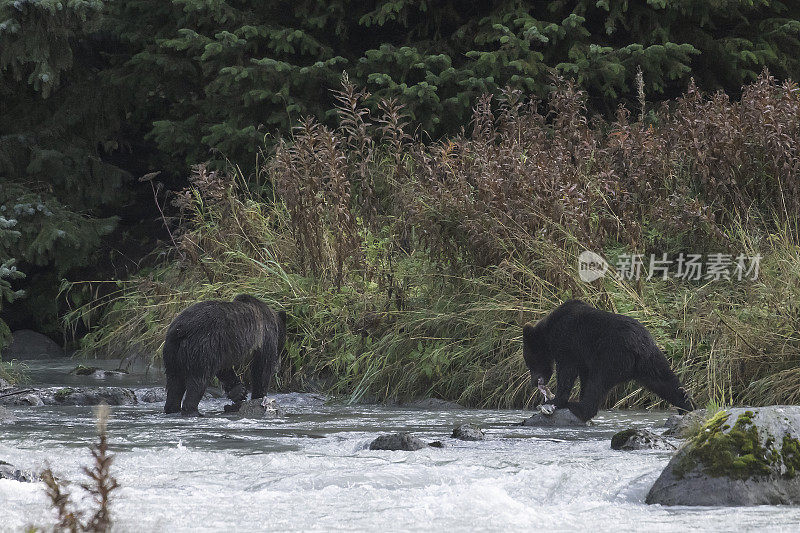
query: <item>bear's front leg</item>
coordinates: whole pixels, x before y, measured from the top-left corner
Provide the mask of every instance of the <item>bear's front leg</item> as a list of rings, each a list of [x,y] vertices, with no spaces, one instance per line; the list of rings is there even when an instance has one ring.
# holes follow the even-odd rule
[[[552,403],[557,408],[562,408],[568,405],[572,389],[577,378],[578,373],[575,367],[562,364],[558,366],[556,370],[557,374],[557,385],[555,397],[548,403]]]
[[[597,413],[600,405],[607,395],[609,388],[604,385],[601,379],[600,378],[590,379],[585,383],[581,381],[581,398],[579,402],[568,402],[567,406],[574,415],[585,422],[593,418]]]
[[[247,397],[247,391],[244,385],[231,367],[220,371],[216,374],[228,398],[234,402],[233,406],[225,406],[225,412],[237,410],[240,405]],[[235,410],[228,407],[232,407],[236,406]]]

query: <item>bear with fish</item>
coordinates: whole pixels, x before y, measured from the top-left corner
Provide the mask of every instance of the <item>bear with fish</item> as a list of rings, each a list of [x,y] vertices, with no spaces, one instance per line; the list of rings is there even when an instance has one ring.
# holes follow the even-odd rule
[[[579,300],[569,300],[536,323],[523,325],[522,348],[524,360],[530,372],[531,383],[545,396],[541,411],[548,415],[559,409],[567,409],[583,422],[594,417],[610,390],[616,385],[634,380],[684,412],[694,409],[692,400],[672,370],[665,356],[642,324],[629,317],[597,309]],[[236,411],[246,398],[247,390],[239,375],[249,376],[252,399],[264,398],[272,378],[278,370],[286,336],[286,312],[274,310],[261,300],[249,295],[238,295],[231,302],[211,300],[195,304],[178,315],[169,327],[163,353],[167,382],[165,412],[198,415],[198,404],[213,377],[217,377],[232,403],[225,411]],[[570,401],[570,395],[576,379],[580,379],[579,401]],[[556,368],[556,394],[552,394],[547,386]]]

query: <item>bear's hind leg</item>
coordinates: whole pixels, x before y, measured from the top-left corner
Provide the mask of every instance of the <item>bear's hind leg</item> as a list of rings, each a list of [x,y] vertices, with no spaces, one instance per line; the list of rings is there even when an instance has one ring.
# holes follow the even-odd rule
[[[204,394],[207,385],[206,381],[201,378],[191,377],[186,379],[186,393],[182,404],[181,413],[185,416],[201,416],[198,410],[198,405]]]
[[[166,377],[166,400],[164,408],[164,412],[167,414],[176,413],[181,410],[181,402],[186,389],[185,384],[185,378],[168,374]]]
[[[639,378],[638,380],[641,384],[664,400],[678,408],[679,412],[683,413],[694,410],[695,406],[691,398],[687,392],[673,372],[670,369],[668,374],[664,373],[661,378],[649,377]]]

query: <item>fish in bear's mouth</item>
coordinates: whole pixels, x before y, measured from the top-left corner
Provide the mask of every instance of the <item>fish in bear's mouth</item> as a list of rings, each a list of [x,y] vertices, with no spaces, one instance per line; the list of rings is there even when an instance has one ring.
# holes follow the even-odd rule
[[[542,394],[544,398],[544,402],[548,401],[554,396],[553,394],[544,382],[543,378],[539,377],[537,383],[537,388]]]

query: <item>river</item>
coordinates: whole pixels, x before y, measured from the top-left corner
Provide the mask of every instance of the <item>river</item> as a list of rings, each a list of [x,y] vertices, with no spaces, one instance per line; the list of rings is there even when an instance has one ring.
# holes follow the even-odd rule
[[[154,403],[112,408],[108,432],[115,459],[112,471],[121,484],[112,505],[115,531],[449,531],[527,530],[543,533],[580,530],[603,531],[796,531],[800,518],[800,507],[699,508],[648,506],[644,502],[647,491],[669,459],[670,451],[612,452],[609,438],[618,430],[631,427],[658,428],[669,413],[640,411],[601,411],[591,428],[556,429],[513,426],[531,413],[518,410],[420,410],[386,406],[333,404],[314,394],[293,393],[273,395],[287,416],[269,420],[244,420],[221,414],[224,400],[208,398],[199,405],[206,417],[189,419],[161,414],[162,404]],[[95,440],[95,423],[92,407],[40,406],[11,408],[19,422],[0,426],[0,458],[24,470],[40,471],[49,464],[59,478],[83,482],[82,466],[90,464],[88,445]],[[0,531],[22,531],[28,526],[51,527],[54,521],[41,484],[0,480]],[[408,452],[369,451],[367,445],[376,435],[407,430],[428,441],[443,440],[447,447]],[[74,362],[55,364],[31,363],[30,373],[35,383],[81,385],[88,379],[64,375]],[[448,438],[455,425],[470,422],[482,425],[488,439],[468,443]],[[162,379],[156,374],[135,374],[95,385],[152,386]]]

